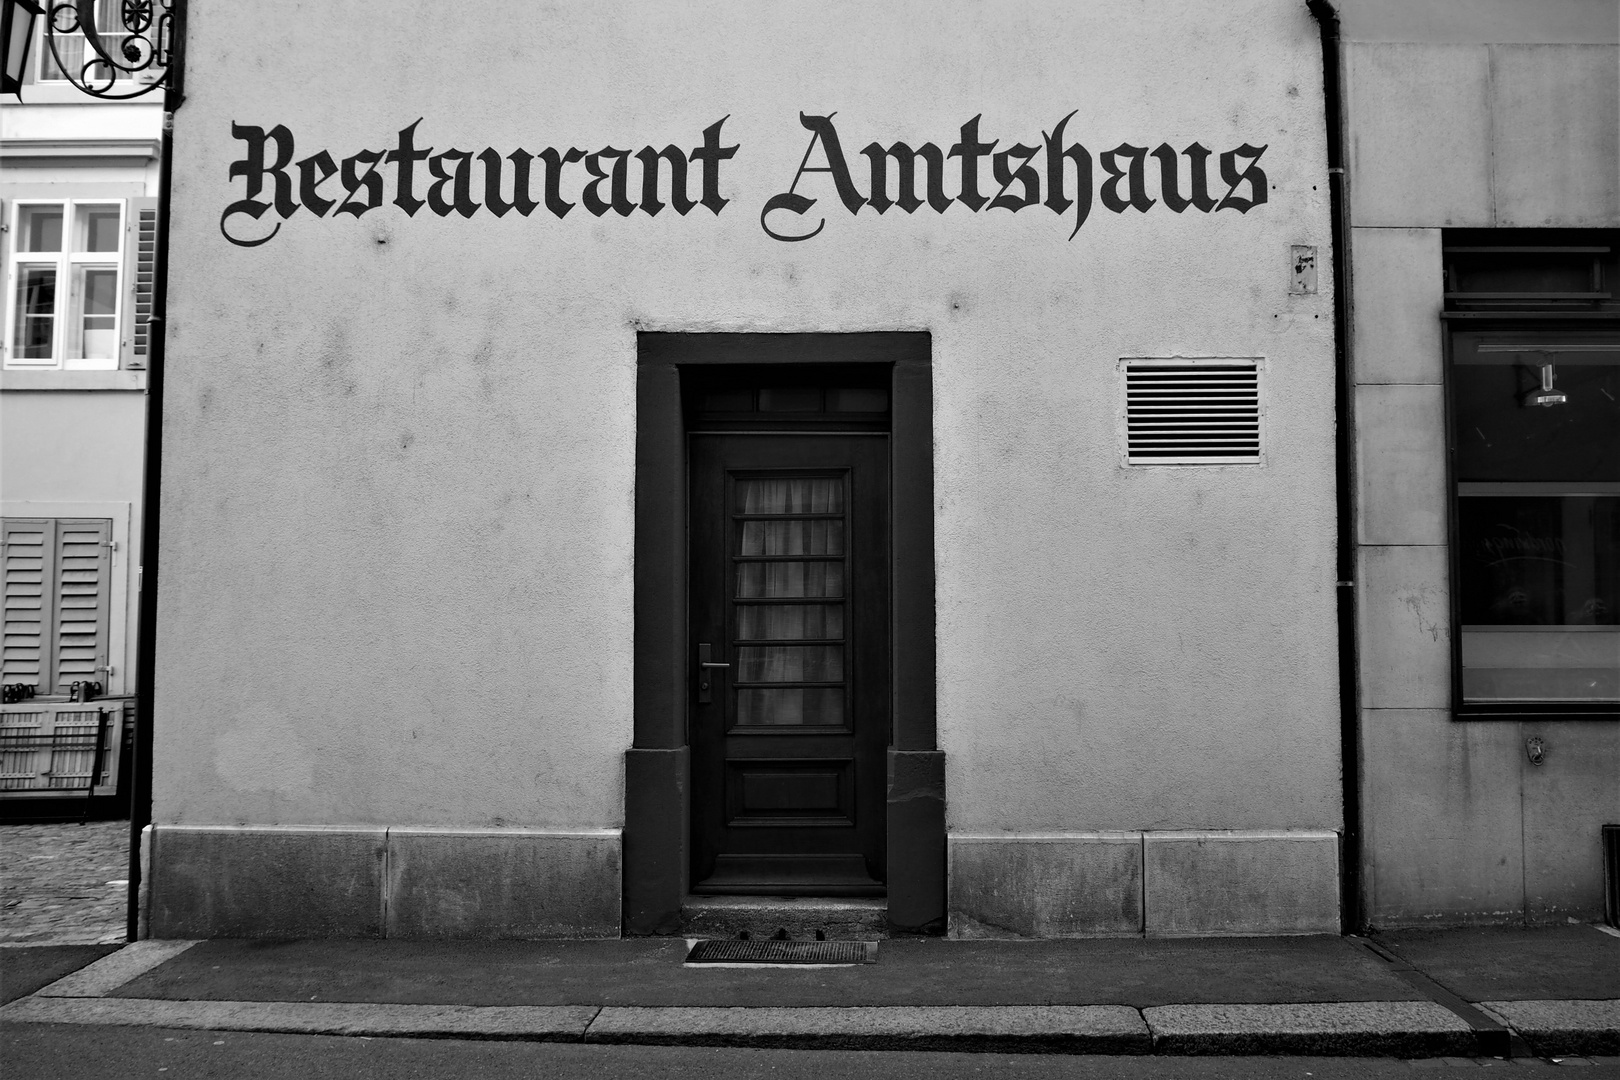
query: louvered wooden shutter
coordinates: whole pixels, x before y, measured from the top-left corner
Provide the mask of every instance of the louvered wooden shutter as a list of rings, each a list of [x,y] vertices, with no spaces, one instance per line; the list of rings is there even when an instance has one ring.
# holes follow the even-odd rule
[[[50,622],[55,556],[55,522],[48,519],[3,519],[4,622],[3,657],[0,661],[0,682],[33,684],[39,693],[50,693],[47,683],[51,669],[52,641],[47,629]]]
[[[109,685],[108,663],[111,562],[111,522],[107,519],[3,519],[4,563],[4,634],[3,681],[35,685],[39,694],[66,693],[73,681],[94,681]]]
[[[57,692],[64,692],[73,681],[96,681],[107,686],[111,522],[105,519],[59,519],[57,523],[56,598],[53,626]]]
[[[124,305],[121,329],[121,366],[127,369],[142,369],[147,366],[150,347],[150,321],[155,283],[157,226],[157,200],[152,198],[129,199],[126,214],[124,265]]]

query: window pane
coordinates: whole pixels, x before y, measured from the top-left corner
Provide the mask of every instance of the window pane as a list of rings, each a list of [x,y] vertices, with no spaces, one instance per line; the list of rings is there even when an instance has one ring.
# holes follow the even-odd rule
[[[52,359],[54,340],[56,270],[55,266],[37,266],[21,265],[17,269],[13,355],[16,359]]]
[[[763,412],[816,412],[822,410],[821,391],[819,387],[776,387],[759,390],[759,410]]]
[[[743,726],[840,726],[844,724],[844,690],[840,688],[784,688],[780,689],[743,689],[737,691],[737,724]]]
[[[118,206],[79,206],[77,210],[76,232],[74,250],[80,252],[117,252],[120,248],[120,212]]]
[[[1620,700],[1620,497],[1584,495],[1550,496],[1464,496],[1459,499],[1459,549],[1464,697],[1473,701],[1585,701]]]
[[[888,390],[881,388],[842,388],[827,390],[828,410],[835,412],[885,412],[888,407]]]
[[[21,206],[19,210],[19,251],[30,252],[60,252],[62,247],[63,210],[62,206]]]
[[[1620,368],[1620,358],[1613,352],[1563,353],[1553,351],[1474,355],[1453,368],[1458,481],[1595,481],[1620,479]],[[1533,405],[1534,396],[1541,392],[1543,364],[1550,364],[1554,389],[1565,396],[1563,404]]]
[[[55,34],[49,41],[43,36],[40,45],[39,81],[61,81],[70,77],[86,80],[93,86],[103,87],[112,82],[118,73],[107,63],[95,59],[81,34]],[[110,55],[122,57],[122,45],[127,35],[120,33],[102,33],[102,41]],[[99,20],[97,25],[110,28],[123,25],[111,20]],[[60,57],[60,66],[52,52],[50,40],[54,40],[56,55]],[[88,71],[82,69],[87,59],[94,60]]]
[[[1462,639],[1463,685],[1465,699],[1476,702],[1591,702],[1620,700],[1620,631],[1602,627],[1533,627],[1520,629],[1501,627],[1465,627]]]
[[[79,266],[74,268],[74,280],[77,315],[74,340],[70,341],[69,353],[75,358],[110,360],[116,358],[116,308],[118,272],[115,268]]]
[[[1466,625],[1615,625],[1620,604],[1620,496],[1465,496],[1459,499],[1459,524],[1462,622]]]
[[[747,389],[723,389],[706,391],[702,399],[702,410],[706,412],[748,412],[753,410],[752,391]]]

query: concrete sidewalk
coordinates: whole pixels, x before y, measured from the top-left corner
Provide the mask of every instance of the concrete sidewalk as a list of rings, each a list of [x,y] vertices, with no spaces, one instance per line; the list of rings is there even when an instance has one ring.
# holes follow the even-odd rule
[[[1549,928],[1415,931],[1367,939],[1331,937],[1241,939],[1005,941],[888,940],[879,944],[876,964],[831,967],[716,967],[685,964],[687,944],[679,939],[517,942],[275,941],[140,942],[104,956],[0,1009],[0,1020],[323,1034],[736,1046],[1090,1053],[1386,1055],[1403,1057],[1620,1055],[1620,937],[1590,925]],[[0,948],[5,982],[66,961],[45,949]]]

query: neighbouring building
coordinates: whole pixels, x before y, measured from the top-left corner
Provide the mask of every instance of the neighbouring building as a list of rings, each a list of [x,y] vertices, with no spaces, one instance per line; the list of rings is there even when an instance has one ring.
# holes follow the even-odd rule
[[[1344,4],[1354,392],[1359,679],[1365,917],[1375,925],[1601,918],[1604,908],[1602,825],[1620,823],[1620,242],[1620,4],[1366,5],[1378,18],[1355,19],[1360,3]]]
[[[5,260],[3,364],[0,368],[0,515],[3,519],[4,642],[0,679],[9,689],[0,713],[0,818],[82,816],[86,796],[95,815],[128,816],[125,744],[132,732],[138,609],[145,387],[155,234],[161,106],[155,96],[115,102],[88,97],[69,83],[45,39],[43,18],[31,43],[22,93],[0,108],[0,224]],[[58,35],[63,62],[77,74],[83,37]],[[28,687],[32,694],[13,701],[12,687]],[[114,91],[125,94],[139,84],[124,81]],[[72,700],[75,686],[87,687],[81,701]]]
[[[175,115],[151,831],[144,922],[151,935],[587,936],[714,931],[795,911],[845,932],[1018,936],[1333,933],[1359,924],[1589,916],[1602,906],[1598,826],[1620,817],[1614,598],[1615,408],[1616,63],[1614,5],[1568,1],[1535,18],[1518,6],[1346,2],[1338,37],[1299,0],[947,3],[823,5],[579,3],[530,10],[474,1],[428,35],[382,2],[269,16],[261,5],[188,4],[187,102]],[[1464,419],[1525,448],[1481,455],[1457,440]],[[1490,560],[1553,553],[1567,571],[1503,570]]]

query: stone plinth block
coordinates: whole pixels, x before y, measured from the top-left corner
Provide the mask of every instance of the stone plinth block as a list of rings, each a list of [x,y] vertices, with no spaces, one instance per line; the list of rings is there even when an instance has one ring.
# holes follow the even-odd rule
[[[388,937],[487,938],[578,938],[617,937],[621,929],[621,847],[618,829],[571,832],[512,829],[468,830],[393,828],[388,833]]]
[[[150,934],[158,938],[243,937],[378,937],[383,931],[383,867],[386,830],[303,827],[155,825],[151,857]]]
[[[1142,931],[1142,854],[1140,832],[1095,832],[1085,833],[981,835],[953,834],[949,839],[950,860],[949,915],[951,936],[967,938],[1044,938],[1133,935]]]
[[[1255,831],[1204,830],[1144,833],[1145,930],[1149,936],[1260,935],[1338,933],[1340,909],[1338,833],[1331,831],[1297,830]]]

